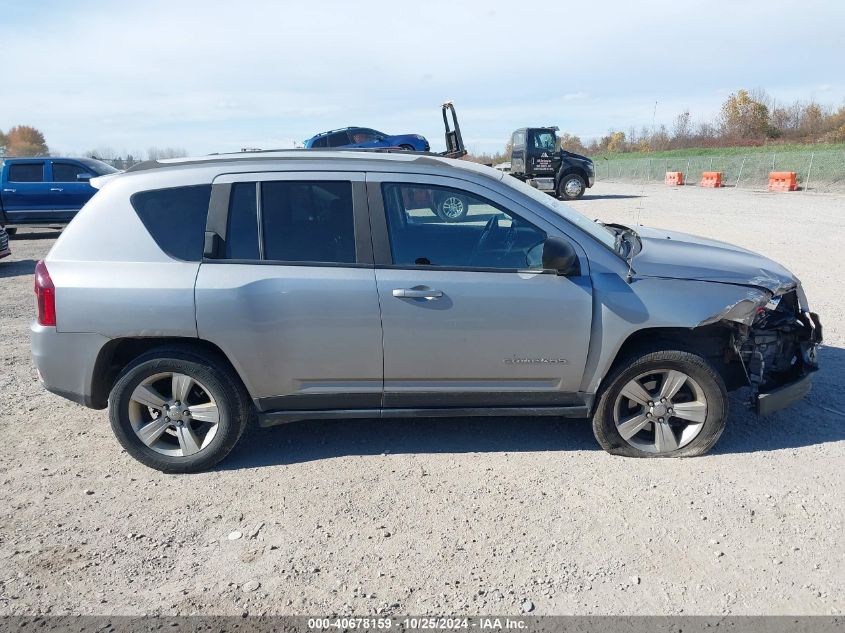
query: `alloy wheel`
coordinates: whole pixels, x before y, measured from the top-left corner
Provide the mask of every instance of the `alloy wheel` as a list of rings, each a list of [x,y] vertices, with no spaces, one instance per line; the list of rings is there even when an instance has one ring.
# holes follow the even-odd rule
[[[456,196],[448,196],[441,204],[441,212],[447,217],[451,219],[456,219],[462,217],[465,208],[464,201],[460,198]]]
[[[174,372],[164,372],[147,377],[133,390],[128,407],[129,419],[133,430],[139,439],[152,450],[164,455],[175,457],[186,457],[197,453],[209,445],[214,438],[219,427],[219,410],[216,402],[206,387],[188,375]]]
[[[693,378],[679,370],[667,369],[648,372],[627,382],[616,399],[613,411],[616,428],[620,436],[631,446],[645,452],[660,454],[670,453],[690,443],[702,431],[707,415],[708,405],[702,388]]]

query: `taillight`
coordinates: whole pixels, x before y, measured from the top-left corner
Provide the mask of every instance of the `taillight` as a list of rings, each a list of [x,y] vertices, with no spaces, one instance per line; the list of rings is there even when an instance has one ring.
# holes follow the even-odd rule
[[[55,291],[55,287],[51,279],[44,260],[39,260],[35,268],[35,275],[34,288],[36,296],[38,313],[37,320],[40,325],[49,326],[56,326]]]

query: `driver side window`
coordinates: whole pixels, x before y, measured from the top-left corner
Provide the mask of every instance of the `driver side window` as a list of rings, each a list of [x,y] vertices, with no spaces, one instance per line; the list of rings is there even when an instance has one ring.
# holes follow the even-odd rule
[[[547,237],[545,232],[520,217],[488,200],[461,190],[433,185],[383,183],[382,190],[386,212],[393,264],[403,266],[427,266],[451,268],[478,268],[508,270],[541,269],[542,246]]]

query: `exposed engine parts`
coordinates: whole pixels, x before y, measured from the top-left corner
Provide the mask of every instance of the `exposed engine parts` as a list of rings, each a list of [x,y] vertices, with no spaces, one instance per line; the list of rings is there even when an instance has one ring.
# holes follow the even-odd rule
[[[764,306],[758,307],[756,315],[750,326],[734,323],[731,345],[734,353],[742,364],[751,389],[751,405],[760,412],[762,402],[769,394],[776,393],[782,386],[799,381],[818,368],[817,348],[822,339],[821,327],[817,314],[801,310],[797,293],[795,289],[775,297]]]

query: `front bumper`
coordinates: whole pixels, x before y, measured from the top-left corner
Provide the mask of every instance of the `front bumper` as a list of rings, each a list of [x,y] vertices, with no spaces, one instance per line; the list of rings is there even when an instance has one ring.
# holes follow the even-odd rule
[[[812,374],[808,374],[794,382],[780,386],[769,392],[757,394],[755,410],[759,415],[766,416],[786,407],[796,401],[803,399],[810,390],[812,383]]]
[[[587,186],[588,188],[592,188],[594,186],[595,180],[595,175],[591,173],[588,177]]]

